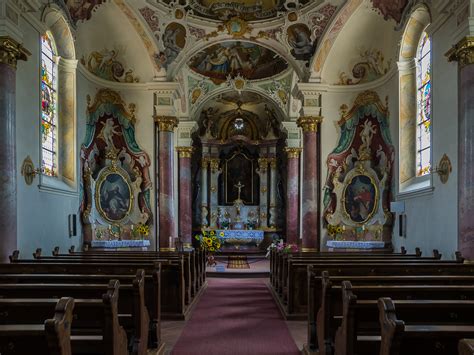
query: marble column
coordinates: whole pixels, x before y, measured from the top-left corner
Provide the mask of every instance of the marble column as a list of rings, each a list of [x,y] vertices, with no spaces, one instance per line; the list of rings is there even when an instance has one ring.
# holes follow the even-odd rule
[[[217,228],[218,210],[217,212],[218,206],[218,178],[222,171],[219,167],[220,161],[218,158],[212,158],[209,160],[211,176],[210,177],[210,212],[210,220],[209,226],[212,228]]]
[[[298,119],[297,124],[303,129],[303,154],[304,160],[302,165],[303,175],[302,198],[302,247],[302,251],[320,251],[320,222],[319,199],[319,190],[318,186],[319,180],[319,159],[320,149],[318,139],[318,127],[322,120],[321,116],[303,116]]]
[[[258,173],[260,177],[260,205],[259,203],[260,213],[259,217],[260,221],[260,228],[267,228],[268,226],[268,166],[268,162],[269,164],[268,158],[263,157],[258,159],[258,163],[259,167],[258,169]]]
[[[27,56],[31,54],[17,42],[9,37],[0,37],[0,236],[1,240],[0,245],[0,262],[8,262],[8,257],[17,247],[17,177],[16,154],[16,68],[18,60],[27,60]]]
[[[453,47],[447,54],[449,61],[458,61],[459,65],[458,86],[458,135],[459,139],[458,154],[458,249],[464,257],[470,260],[474,260],[474,152],[474,37],[466,37]]]
[[[270,173],[270,183],[269,190],[270,188],[269,198],[269,211],[268,226],[271,228],[276,228],[278,221],[279,215],[278,217],[277,198],[277,188],[278,190],[277,181],[277,158],[273,157],[269,159]]]
[[[201,197],[201,227],[205,227],[209,226],[209,222],[208,217],[209,213],[208,194],[208,174],[209,158],[203,156],[201,163],[201,185],[200,189]]]
[[[299,222],[299,158],[302,148],[285,148],[288,156],[287,165],[287,194],[286,217],[286,239],[287,243],[297,244],[299,240],[298,228]]]
[[[178,152],[179,162],[179,234],[182,239],[184,248],[192,248],[192,192],[191,187],[192,183],[191,178],[191,161],[193,149],[192,147],[177,147],[176,150]]]
[[[174,129],[177,125],[178,121],[176,117],[170,116],[156,116],[155,121],[158,126],[158,148],[159,202],[159,247],[160,251],[167,251],[174,250],[173,246],[176,220],[175,211],[174,181],[173,177],[174,167]]]

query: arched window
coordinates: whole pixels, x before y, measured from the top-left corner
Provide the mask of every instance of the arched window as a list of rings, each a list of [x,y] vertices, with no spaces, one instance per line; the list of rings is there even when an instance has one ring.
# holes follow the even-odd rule
[[[401,43],[398,63],[399,75],[399,163],[399,181],[398,192],[402,194],[423,190],[427,192],[432,191],[432,176],[430,172],[432,155],[431,144],[432,121],[431,112],[432,103],[431,40],[429,36],[429,26],[432,20],[428,9],[425,5],[419,4],[412,12],[406,24]]]
[[[57,63],[56,65],[57,52],[55,43],[51,33],[48,32],[41,36],[41,125],[42,147],[41,157],[43,174],[51,176],[57,176],[57,156],[58,146],[57,142],[58,130],[58,109],[57,105],[58,99]]]
[[[431,94],[432,90],[431,83],[431,42],[428,34],[424,31],[419,43],[416,60],[417,64],[416,72],[417,76],[417,153],[416,166],[417,176],[421,176],[429,174],[431,166]]]

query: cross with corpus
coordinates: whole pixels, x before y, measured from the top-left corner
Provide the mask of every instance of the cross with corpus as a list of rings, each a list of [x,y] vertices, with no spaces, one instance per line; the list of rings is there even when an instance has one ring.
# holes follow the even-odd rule
[[[242,185],[240,181],[237,182],[239,183],[233,186],[237,187],[238,191],[238,200],[240,200],[241,190],[245,185]]]

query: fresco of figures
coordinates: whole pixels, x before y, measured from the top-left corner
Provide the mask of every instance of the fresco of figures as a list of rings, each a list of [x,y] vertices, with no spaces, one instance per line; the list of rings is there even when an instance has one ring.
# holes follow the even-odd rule
[[[274,76],[282,72],[288,68],[286,61],[274,52],[264,47],[251,43],[235,41],[216,44],[203,50],[191,58],[189,65],[192,70],[200,74],[208,77],[216,84],[224,82],[228,76],[234,77],[239,74],[243,77],[249,80],[253,80],[262,79]]]

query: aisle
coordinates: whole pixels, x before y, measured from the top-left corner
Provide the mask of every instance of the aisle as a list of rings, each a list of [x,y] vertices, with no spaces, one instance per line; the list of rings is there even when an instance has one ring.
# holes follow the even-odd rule
[[[285,322],[279,312],[263,279],[226,279],[210,278],[207,289],[196,307],[192,316],[186,325],[173,350],[172,355],[254,355],[275,354],[296,355],[300,353],[289,332]]]

